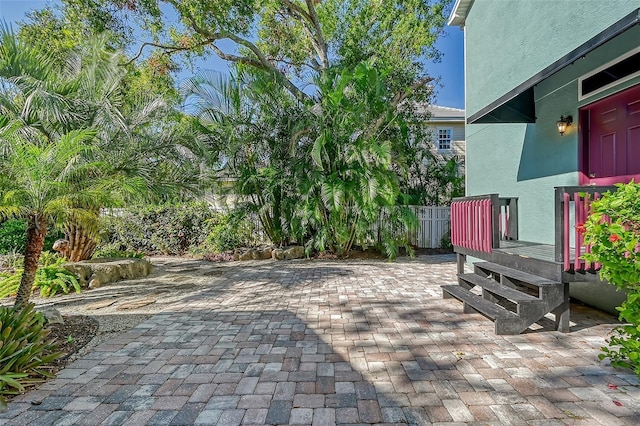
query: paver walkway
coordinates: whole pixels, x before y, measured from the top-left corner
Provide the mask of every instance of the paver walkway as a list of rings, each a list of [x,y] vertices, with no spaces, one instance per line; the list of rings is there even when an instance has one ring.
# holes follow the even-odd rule
[[[212,283],[123,335],[102,345],[61,372],[58,378],[10,403],[10,411],[0,415],[0,423],[13,425],[130,424],[170,425],[309,424],[451,424],[602,425],[640,424],[640,387],[635,375],[597,362],[597,354],[613,324],[613,317],[587,308],[572,305],[573,332],[566,334],[541,329],[516,336],[494,336],[492,323],[479,315],[463,314],[460,303],[442,299],[439,285],[454,282],[455,264],[442,257],[421,257],[408,262],[362,261],[345,262],[313,261],[230,263]],[[207,263],[190,262],[192,270],[210,267]]]

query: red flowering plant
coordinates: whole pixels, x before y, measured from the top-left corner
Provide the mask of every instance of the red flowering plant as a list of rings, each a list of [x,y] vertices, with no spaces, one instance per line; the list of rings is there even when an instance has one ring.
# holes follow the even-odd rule
[[[592,245],[591,252],[583,255],[584,260],[601,264],[600,277],[619,289],[627,293],[627,300],[617,309],[620,313],[619,318],[625,324],[615,328],[609,343],[609,347],[603,347],[600,359],[609,358],[613,366],[631,368],[640,378],[640,184],[632,183],[615,185],[619,188],[614,192],[607,192],[598,200],[593,200],[591,213],[585,225],[585,243]]]

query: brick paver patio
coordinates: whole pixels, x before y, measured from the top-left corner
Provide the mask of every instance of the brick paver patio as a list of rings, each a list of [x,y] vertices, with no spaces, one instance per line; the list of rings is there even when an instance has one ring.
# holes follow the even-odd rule
[[[455,282],[455,266],[449,257],[424,257],[393,263],[371,260],[345,262],[313,261],[232,263],[225,265],[225,273],[203,291],[103,345],[60,372],[58,378],[11,402],[9,412],[0,415],[0,424],[31,425],[139,425],[342,424],[445,424],[602,425],[640,424],[640,386],[634,375],[598,362],[597,356],[614,321],[613,316],[576,305],[572,306],[572,333],[562,334],[545,328],[516,336],[494,336],[492,323],[479,315],[462,313],[461,303],[442,299],[439,285]],[[190,262],[205,269],[207,263]]]

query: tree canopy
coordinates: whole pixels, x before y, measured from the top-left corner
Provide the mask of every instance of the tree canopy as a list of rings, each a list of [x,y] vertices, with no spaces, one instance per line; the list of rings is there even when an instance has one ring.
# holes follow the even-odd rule
[[[141,45],[136,58],[140,57],[147,48],[155,48],[167,55],[185,53],[189,55],[214,54],[225,60],[264,71],[272,75],[301,102],[309,100],[313,91],[308,89],[314,78],[334,65],[353,67],[365,60],[375,59],[382,69],[392,69],[396,95],[417,90],[430,81],[424,73],[423,61],[439,58],[434,44],[444,25],[444,11],[451,0],[222,0],[213,2],[208,0],[64,0],[83,10],[90,22],[99,21],[102,27],[110,27],[122,31],[131,22],[128,18],[135,15],[138,24],[147,29],[149,40]]]

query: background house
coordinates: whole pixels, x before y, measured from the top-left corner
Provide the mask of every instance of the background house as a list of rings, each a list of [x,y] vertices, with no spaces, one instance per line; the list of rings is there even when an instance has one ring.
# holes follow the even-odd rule
[[[621,299],[600,287],[572,283],[598,280],[591,266],[580,260],[580,250],[586,249],[574,227],[577,220],[583,220],[587,212],[581,192],[598,193],[606,189],[596,187],[640,178],[640,13],[640,2],[625,0],[583,0],[559,4],[552,0],[499,2],[490,0],[457,0],[448,23],[462,27],[465,33],[466,125],[466,192],[489,213],[487,229],[477,224],[481,218],[470,219],[471,210],[459,210],[457,251],[566,284],[571,283],[571,292],[588,303],[610,308]],[[481,234],[483,238],[464,235],[466,223]],[[517,210],[506,209],[507,199],[515,206],[517,198]],[[558,315],[568,317],[568,310],[555,309]],[[563,133],[558,130],[560,120],[566,127]],[[499,194],[493,199],[483,194]]]
[[[420,114],[430,114],[427,124],[431,130],[433,147],[434,154],[438,154],[447,159],[457,155],[460,161],[460,173],[464,175],[465,143],[465,110],[456,108],[434,105],[419,106],[417,112]]]

